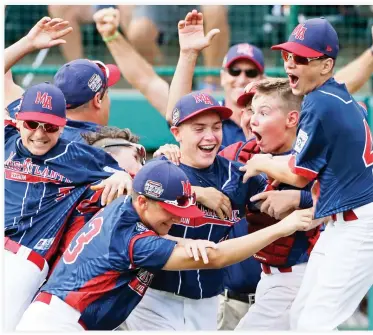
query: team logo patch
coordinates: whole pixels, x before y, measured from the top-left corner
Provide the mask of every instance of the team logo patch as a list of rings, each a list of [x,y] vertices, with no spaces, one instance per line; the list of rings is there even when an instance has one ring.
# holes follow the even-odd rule
[[[237,49],[237,53],[246,55],[250,57],[252,57],[254,56],[253,52],[253,48],[250,44],[246,43],[240,43],[242,44],[238,44]]]
[[[151,196],[158,198],[161,196],[164,191],[162,184],[155,182],[151,180],[147,180],[144,187],[144,193]]]
[[[46,92],[41,93],[43,92],[38,91],[37,94],[35,101],[35,104],[41,104],[42,106],[42,108],[46,108],[47,109],[52,110],[52,96],[48,95],[48,93]]]
[[[301,129],[300,129],[297,137],[295,147],[294,145],[294,150],[298,153],[300,153],[304,147],[308,139],[308,136],[306,132]]]
[[[291,35],[293,35],[295,39],[300,40],[304,40],[306,31],[308,29],[303,25],[305,24],[299,24],[293,31]]]
[[[143,223],[139,222],[137,222],[136,225],[136,231],[139,232],[144,232],[148,230],[144,225]]]
[[[89,80],[88,82],[88,86],[93,92],[97,92],[102,86],[102,82],[101,78],[98,74],[94,74]]]
[[[204,103],[206,105],[214,105],[214,104],[209,96],[203,93],[199,93],[192,96],[194,97],[196,103]]]
[[[175,108],[172,112],[172,124],[175,125],[179,122],[180,118],[180,113],[179,109]]]

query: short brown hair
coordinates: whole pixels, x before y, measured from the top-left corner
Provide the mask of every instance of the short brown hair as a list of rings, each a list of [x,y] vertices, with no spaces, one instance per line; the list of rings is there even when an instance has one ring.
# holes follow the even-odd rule
[[[301,109],[301,104],[304,96],[297,96],[293,94],[291,88],[289,84],[289,78],[267,78],[260,81],[256,84],[256,92],[255,96],[264,95],[271,95],[275,94],[282,100],[283,106],[286,110],[287,113],[293,110],[300,111]]]
[[[125,140],[132,143],[139,143],[139,137],[131,132],[128,128],[121,129],[117,127],[109,126],[102,126],[97,132],[93,132],[83,133],[81,135],[86,142],[90,145],[98,147],[101,147],[105,145],[111,144],[115,142],[119,139]]]

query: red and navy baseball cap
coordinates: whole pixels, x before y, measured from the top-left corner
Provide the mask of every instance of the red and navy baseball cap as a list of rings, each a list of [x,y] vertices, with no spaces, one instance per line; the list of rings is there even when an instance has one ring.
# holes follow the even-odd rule
[[[322,18],[315,18],[307,20],[304,23],[300,24],[294,29],[287,42],[270,47],[274,50],[284,50],[303,57],[314,58],[325,55],[330,57],[336,59],[339,49],[339,42],[337,33],[333,27],[325,18],[321,17]]]
[[[64,95],[60,89],[49,82],[45,82],[33,86],[26,90],[23,95],[19,110],[16,116],[18,120],[37,121],[51,124],[62,127],[66,125],[66,104]]]
[[[194,193],[192,193],[191,185],[187,176],[179,167],[167,160],[163,160],[156,159],[148,162],[136,175],[133,181],[133,188],[135,192],[153,200],[158,201],[160,206],[170,213],[177,216],[191,218],[201,217],[205,214],[196,206],[196,198]]]
[[[257,47],[248,43],[241,43],[232,46],[228,51],[223,61],[223,68],[229,68],[235,61],[240,60],[248,60],[254,63],[258,70],[262,73],[264,72],[264,56],[261,50]]]
[[[179,126],[183,122],[201,113],[208,111],[213,111],[217,112],[220,116],[222,120],[229,119],[232,114],[232,110],[226,107],[220,105],[211,95],[201,92],[193,92],[186,95],[179,100],[176,105],[172,112],[172,126]]]
[[[78,59],[65,64],[57,72],[54,77],[54,84],[65,94],[67,109],[74,109],[86,103],[92,99],[97,92],[102,92],[107,88],[117,83],[120,79],[120,71],[116,65],[110,64],[107,65],[99,61],[93,61],[85,59]]]
[[[243,94],[238,97],[237,101],[237,105],[240,107],[244,107],[249,103],[251,102],[256,92],[257,82],[251,82],[246,86]]]

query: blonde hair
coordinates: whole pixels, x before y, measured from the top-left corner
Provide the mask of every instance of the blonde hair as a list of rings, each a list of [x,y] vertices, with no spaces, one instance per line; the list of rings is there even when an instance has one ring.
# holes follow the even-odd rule
[[[299,111],[301,110],[301,104],[304,96],[297,96],[293,94],[291,88],[289,84],[289,78],[266,78],[257,82],[256,87],[256,93],[254,99],[258,96],[265,95],[275,95],[280,98],[286,113],[294,110]]]

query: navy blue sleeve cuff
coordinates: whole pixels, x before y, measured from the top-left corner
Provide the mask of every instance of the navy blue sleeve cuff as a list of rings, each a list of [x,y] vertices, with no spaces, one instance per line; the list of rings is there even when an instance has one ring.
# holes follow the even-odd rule
[[[301,194],[299,207],[302,209],[304,209],[309,208],[313,206],[312,196],[310,191],[301,190]]]

